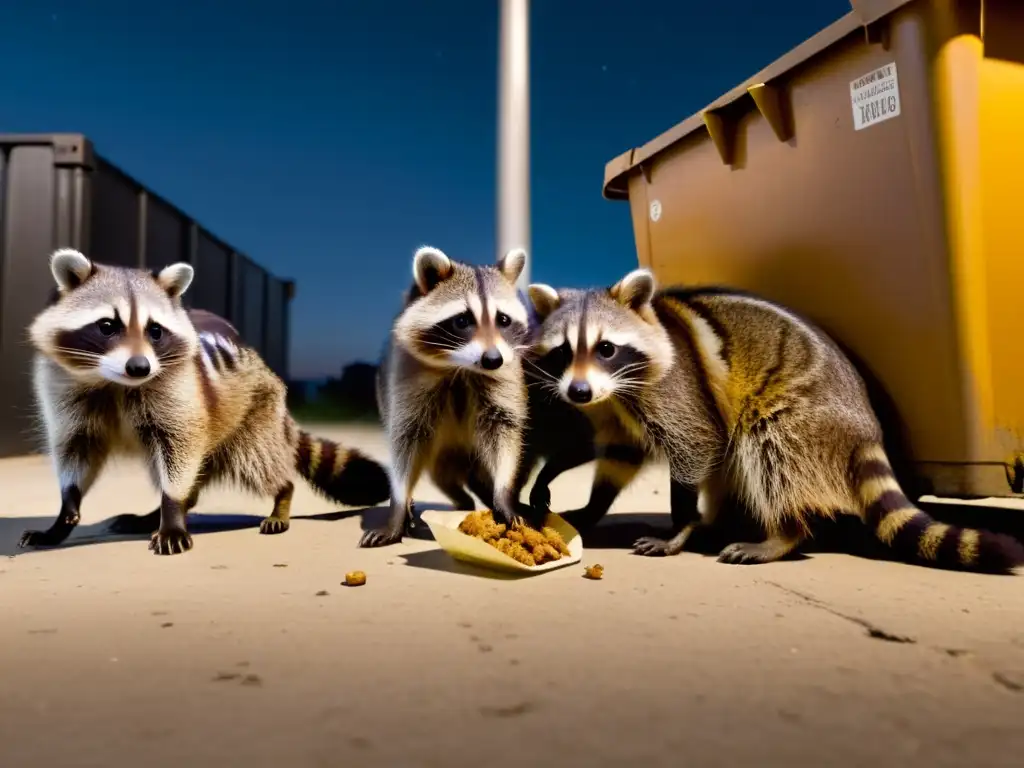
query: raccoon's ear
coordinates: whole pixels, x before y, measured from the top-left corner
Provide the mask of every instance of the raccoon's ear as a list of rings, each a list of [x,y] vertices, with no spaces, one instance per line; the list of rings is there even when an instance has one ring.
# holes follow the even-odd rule
[[[649,270],[642,268],[630,272],[611,288],[609,292],[613,299],[634,311],[639,311],[652,301],[656,288],[656,282],[654,276]]]
[[[522,273],[526,263],[527,254],[525,250],[521,248],[513,248],[504,254],[497,262],[497,268],[509,282],[515,283]]]
[[[453,274],[454,268],[451,259],[439,249],[424,245],[415,252],[413,260],[413,276],[417,287],[424,296]]]
[[[50,266],[52,274],[60,291],[65,292],[70,291],[82,284],[95,270],[93,263],[83,254],[77,250],[69,248],[63,248],[55,251],[50,258]]]
[[[529,297],[539,318],[543,319],[547,317],[558,308],[561,302],[561,298],[556,289],[546,284],[538,284],[529,284],[528,291]]]
[[[163,288],[172,299],[178,298],[187,290],[194,278],[194,269],[189,263],[179,262],[166,267],[156,274],[157,283]]]

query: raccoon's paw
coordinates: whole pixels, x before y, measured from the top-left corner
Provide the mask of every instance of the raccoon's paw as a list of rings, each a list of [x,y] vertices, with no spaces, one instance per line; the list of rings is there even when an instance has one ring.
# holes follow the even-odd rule
[[[193,539],[185,530],[177,529],[159,530],[153,534],[148,548],[158,555],[166,555],[183,554],[193,548]]]
[[[529,495],[530,506],[537,510],[546,513],[550,511],[551,493],[548,487],[535,487],[531,491]]]
[[[386,528],[366,530],[359,541],[359,547],[364,548],[373,548],[386,546],[398,543],[402,540],[402,531],[394,531]]]
[[[290,525],[290,521],[270,516],[260,521],[259,534],[270,535],[280,534],[289,530]]]
[[[669,554],[669,547],[670,541],[655,537],[641,537],[634,542],[633,547],[633,553],[639,555],[651,557],[656,556],[665,556]]]
[[[776,560],[779,556],[774,549],[763,544],[745,543],[740,542],[728,545],[719,553],[718,562],[733,564],[758,564],[770,562]]]
[[[159,527],[160,511],[156,511],[145,515],[127,514],[118,515],[111,520],[108,526],[108,532],[115,534],[151,534]]]

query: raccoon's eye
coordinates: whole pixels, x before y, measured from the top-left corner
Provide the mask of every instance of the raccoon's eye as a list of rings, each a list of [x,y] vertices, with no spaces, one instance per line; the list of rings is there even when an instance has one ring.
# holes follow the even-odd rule
[[[597,343],[595,349],[596,353],[602,358],[609,359],[614,356],[616,349],[615,345],[608,341],[604,340]]]
[[[508,327],[511,323],[511,317],[503,312],[497,312],[496,317],[496,322],[498,326],[503,328]]]
[[[154,322],[150,322],[147,327],[146,332],[150,339],[155,342],[161,340],[163,333],[163,327]]]
[[[97,323],[98,328],[103,335],[108,337],[114,335],[119,329],[120,323],[114,319],[106,318],[101,318]]]
[[[471,313],[465,312],[453,318],[453,324],[456,329],[460,330],[464,330],[472,324],[473,320]]]

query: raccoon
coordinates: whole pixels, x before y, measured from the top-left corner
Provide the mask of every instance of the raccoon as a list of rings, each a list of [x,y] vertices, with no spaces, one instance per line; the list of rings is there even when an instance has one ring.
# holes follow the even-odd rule
[[[679,554],[696,527],[712,524],[725,499],[739,500],[766,530],[766,540],[756,543],[736,542],[722,550],[718,560],[730,563],[767,563],[788,555],[811,535],[810,522],[816,517],[856,514],[895,556],[907,562],[983,572],[1005,572],[1024,562],[1024,545],[1009,536],[941,524],[913,505],[900,487],[883,446],[882,428],[870,405],[863,379],[831,338],[790,311],[759,297],[721,288],[657,289],[652,273],[642,269],[630,272],[610,289],[559,292],[547,285],[531,285],[529,294],[544,323],[532,354],[557,384],[562,397],[590,414],[596,430],[598,466],[589,506],[566,515],[573,524],[584,529],[596,523],[648,458],[667,457],[672,480],[673,536],[667,540],[647,536],[634,543],[634,552],[644,555]]]
[[[528,340],[529,316],[514,284],[525,266],[525,252],[513,248],[493,266],[474,266],[456,261],[437,249],[425,245],[414,252],[413,283],[403,308],[394,323],[377,377],[378,403],[390,445],[391,512],[386,527],[367,531],[359,544],[364,547],[383,546],[398,542],[413,523],[411,494],[424,470],[460,511],[476,507],[465,486],[505,519],[530,516],[530,511],[513,496],[512,489],[521,458],[523,426],[527,416],[526,392],[520,354]]]
[[[72,248],[54,251],[49,262],[57,289],[54,301],[35,318],[28,331],[35,350],[34,388],[48,447],[60,485],[61,507],[55,522],[45,531],[25,531],[21,547],[55,546],[63,542],[78,524],[80,504],[108,460],[119,453],[143,458],[161,495],[160,509],[145,516],[126,515],[116,520],[119,530],[151,533],[150,550],[161,555],[181,553],[193,548],[185,520],[204,486],[217,480],[233,481],[251,492],[275,498],[273,512],[261,522],[260,533],[275,534],[288,530],[296,471],[327,497],[344,504],[363,506],[381,503],[390,493],[384,468],[363,454],[301,431],[286,410],[284,384],[242,340],[229,322],[206,311],[185,309],[180,300],[193,278],[193,267],[181,262],[155,272],[98,264]]]

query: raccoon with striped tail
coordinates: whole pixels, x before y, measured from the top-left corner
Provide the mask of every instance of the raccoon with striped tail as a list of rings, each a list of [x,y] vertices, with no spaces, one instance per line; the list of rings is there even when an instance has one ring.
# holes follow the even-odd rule
[[[519,249],[510,250],[493,266],[475,266],[454,260],[436,248],[425,246],[414,252],[413,284],[392,329],[377,377],[377,398],[390,445],[391,512],[385,527],[366,531],[359,546],[376,547],[397,543],[413,523],[412,492],[424,471],[451,500],[457,509],[470,511],[477,506],[464,487],[468,485],[483,503],[507,520],[532,517],[532,511],[514,496],[513,487],[521,459],[523,426],[528,414],[521,356],[529,335],[529,315],[514,285],[525,264],[525,253]]]
[[[726,498],[739,500],[765,529],[767,539],[758,543],[735,542],[722,550],[718,560],[730,563],[766,563],[785,557],[809,537],[812,518],[856,514],[898,560],[953,569],[1003,573],[1024,562],[1024,545],[1008,536],[938,523],[914,505],[901,490],[884,449],[881,426],[870,405],[863,379],[835,343],[823,332],[782,307],[755,296],[717,288],[657,289],[652,273],[639,268],[609,289],[559,292],[547,285],[531,285],[530,296],[543,321],[532,355],[558,382],[560,394],[590,415],[597,433],[598,466],[589,506],[565,516],[580,529],[595,524],[645,461],[658,456],[668,460],[673,486],[673,536],[667,540],[650,537],[636,541],[634,551],[645,556],[679,554],[697,526],[711,525]],[[697,500],[684,511],[685,498]]]
[[[354,450],[312,436],[299,429],[285,407],[285,384],[267,367],[257,352],[244,344],[230,323],[206,311],[184,309],[181,298],[193,279],[193,267],[181,262],[156,272],[98,264],[72,248],[54,251],[49,262],[57,289],[55,300],[36,317],[28,331],[35,350],[33,383],[42,424],[60,486],[61,506],[55,522],[45,531],[26,531],[21,540],[22,548],[60,545],[79,523],[81,502],[109,459],[119,454],[143,458],[161,495],[160,509],[145,516],[126,515],[117,520],[119,530],[152,533],[150,550],[163,555],[185,552],[194,546],[186,525],[187,513],[196,503],[201,489],[211,482],[230,481],[253,493],[274,498],[273,512],[261,522],[260,533],[273,534],[288,530],[295,474],[303,476],[322,494],[345,505],[366,506],[382,502],[388,495],[387,475],[381,465]]]

